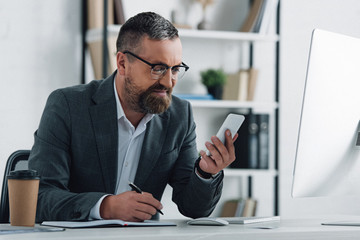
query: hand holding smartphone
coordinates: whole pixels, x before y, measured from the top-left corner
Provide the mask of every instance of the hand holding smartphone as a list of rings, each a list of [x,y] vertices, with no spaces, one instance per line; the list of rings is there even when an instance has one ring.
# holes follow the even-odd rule
[[[225,143],[225,132],[228,128],[230,131],[232,136],[234,136],[237,132],[242,124],[244,122],[245,118],[243,115],[235,114],[230,113],[226,118],[218,131],[216,135],[224,145]],[[209,157],[211,155],[209,151],[207,149],[206,153]]]

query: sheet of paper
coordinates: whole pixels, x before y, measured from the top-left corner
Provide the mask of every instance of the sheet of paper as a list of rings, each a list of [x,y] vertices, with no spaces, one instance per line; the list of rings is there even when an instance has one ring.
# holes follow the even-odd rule
[[[13,234],[27,233],[36,232],[51,232],[62,231],[66,230],[64,228],[50,227],[37,227],[39,226],[33,227],[24,227],[12,226],[9,224],[1,224],[0,227],[0,235]]]

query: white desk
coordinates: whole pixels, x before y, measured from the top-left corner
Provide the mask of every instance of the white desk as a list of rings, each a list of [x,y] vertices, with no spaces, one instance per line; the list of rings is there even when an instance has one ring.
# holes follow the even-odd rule
[[[360,239],[360,227],[324,226],[320,222],[332,220],[342,220],[338,218],[329,217],[316,218],[283,219],[278,223],[273,223],[245,225],[213,226],[190,226],[186,224],[186,220],[173,220],[179,225],[176,227],[133,227],[111,228],[75,229],[68,229],[62,232],[51,232],[18,234],[6,235],[0,235],[0,239],[27,239],[31,240],[46,239],[78,239],[108,239],[153,240],[157,239],[176,240],[192,240],[196,239],[217,240],[239,239],[244,240],[264,239],[269,240],[274,239],[278,240],[285,239],[289,239],[293,240],[300,239],[324,239],[328,240],[337,239]],[[269,224],[278,228],[270,229],[260,229],[259,226],[268,226]],[[349,218],[342,217],[344,220]]]

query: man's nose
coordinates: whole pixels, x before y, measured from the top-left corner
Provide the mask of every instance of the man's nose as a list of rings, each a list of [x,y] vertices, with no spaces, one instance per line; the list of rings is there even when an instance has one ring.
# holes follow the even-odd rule
[[[160,79],[159,83],[165,87],[168,88],[172,88],[174,83],[172,77],[172,72],[170,68],[169,68],[162,78]]]

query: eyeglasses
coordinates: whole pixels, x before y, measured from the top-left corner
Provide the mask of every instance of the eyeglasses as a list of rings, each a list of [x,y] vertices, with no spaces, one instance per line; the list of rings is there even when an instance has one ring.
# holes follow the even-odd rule
[[[181,65],[177,65],[171,67],[165,64],[153,64],[141,58],[133,53],[129,51],[124,51],[123,54],[129,54],[134,57],[150,66],[151,68],[151,75],[152,79],[157,80],[161,79],[166,73],[168,69],[171,69],[171,73],[172,73],[171,77],[173,80],[177,80],[182,78],[185,73],[189,68],[186,64],[182,62]]]

